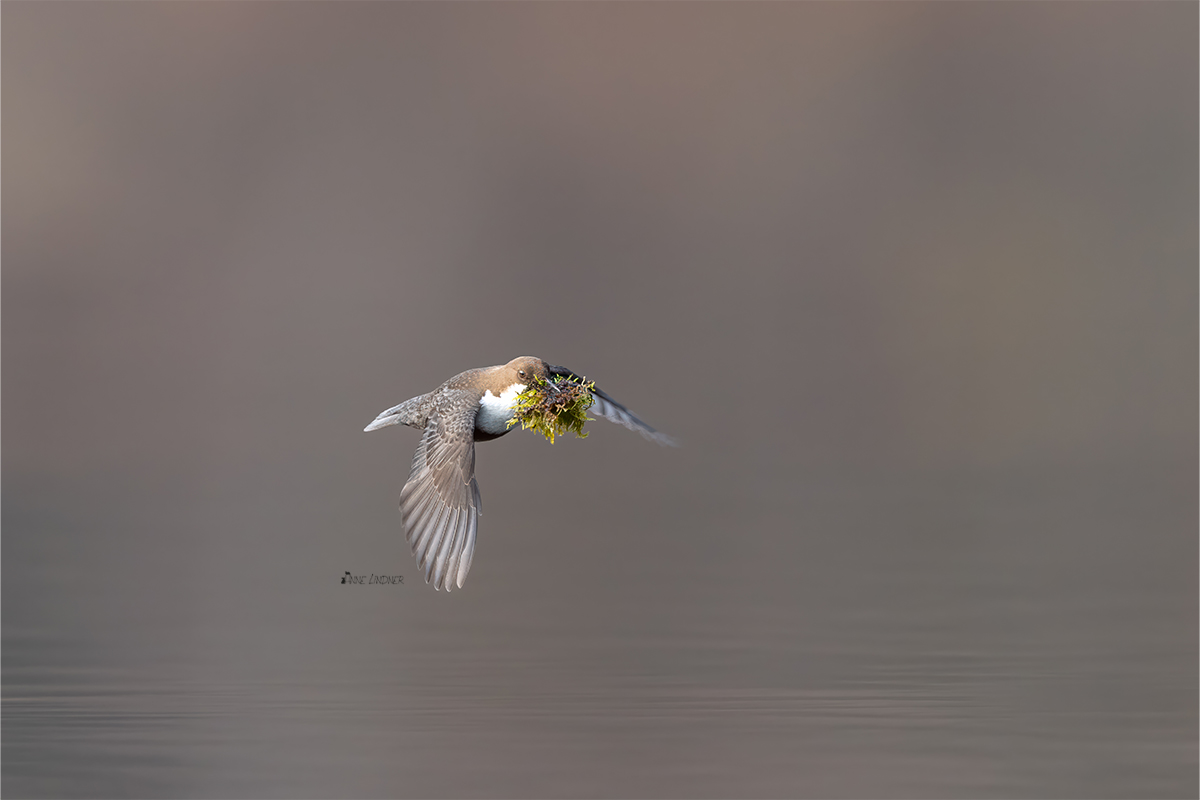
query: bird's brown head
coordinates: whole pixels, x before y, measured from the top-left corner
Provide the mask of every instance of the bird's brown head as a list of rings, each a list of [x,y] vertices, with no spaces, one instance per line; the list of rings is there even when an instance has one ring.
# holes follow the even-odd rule
[[[546,379],[549,375],[548,365],[540,358],[528,356],[522,356],[512,360],[505,365],[505,369],[511,373],[515,381],[527,385],[531,384],[533,378],[539,378]]]

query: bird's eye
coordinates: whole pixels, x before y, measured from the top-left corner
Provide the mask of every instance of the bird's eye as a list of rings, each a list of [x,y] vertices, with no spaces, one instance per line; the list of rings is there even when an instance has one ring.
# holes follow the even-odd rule
[[[522,369],[518,371],[518,375],[523,378],[527,376],[525,370]]]

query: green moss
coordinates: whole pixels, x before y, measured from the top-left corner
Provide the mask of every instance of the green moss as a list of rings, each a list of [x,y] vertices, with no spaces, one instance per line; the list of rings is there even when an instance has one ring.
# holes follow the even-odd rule
[[[595,400],[591,392],[595,382],[581,383],[565,377],[558,377],[550,380],[535,377],[531,385],[517,396],[514,406],[515,417],[507,423],[511,427],[519,422],[524,430],[535,430],[553,444],[557,437],[571,431],[579,438],[586,438],[588,434],[582,431],[584,424],[591,420],[585,413]]]

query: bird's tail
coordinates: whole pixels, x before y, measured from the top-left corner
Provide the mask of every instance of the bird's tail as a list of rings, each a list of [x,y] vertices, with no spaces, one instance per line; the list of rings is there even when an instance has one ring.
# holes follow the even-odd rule
[[[423,411],[425,395],[421,395],[410,399],[400,404],[381,412],[363,431],[367,432],[391,425],[402,424],[422,429],[425,427],[425,420]]]

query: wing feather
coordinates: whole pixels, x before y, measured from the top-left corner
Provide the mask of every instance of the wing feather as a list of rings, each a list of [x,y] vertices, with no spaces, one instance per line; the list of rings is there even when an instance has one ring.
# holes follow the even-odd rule
[[[638,433],[647,439],[660,445],[678,446],[677,442],[671,437],[655,429],[637,417],[624,406],[598,387],[593,387],[591,392],[594,401],[589,411],[610,421],[623,426]],[[566,377],[580,383],[587,383],[586,379],[565,367],[547,364],[547,368],[552,375]]]
[[[423,570],[427,582],[432,581],[437,589],[461,588],[472,561],[480,510],[480,496],[474,473],[474,419],[478,406],[470,392],[447,390],[436,402],[414,456],[409,478],[401,492],[400,506],[403,526],[419,568]]]

